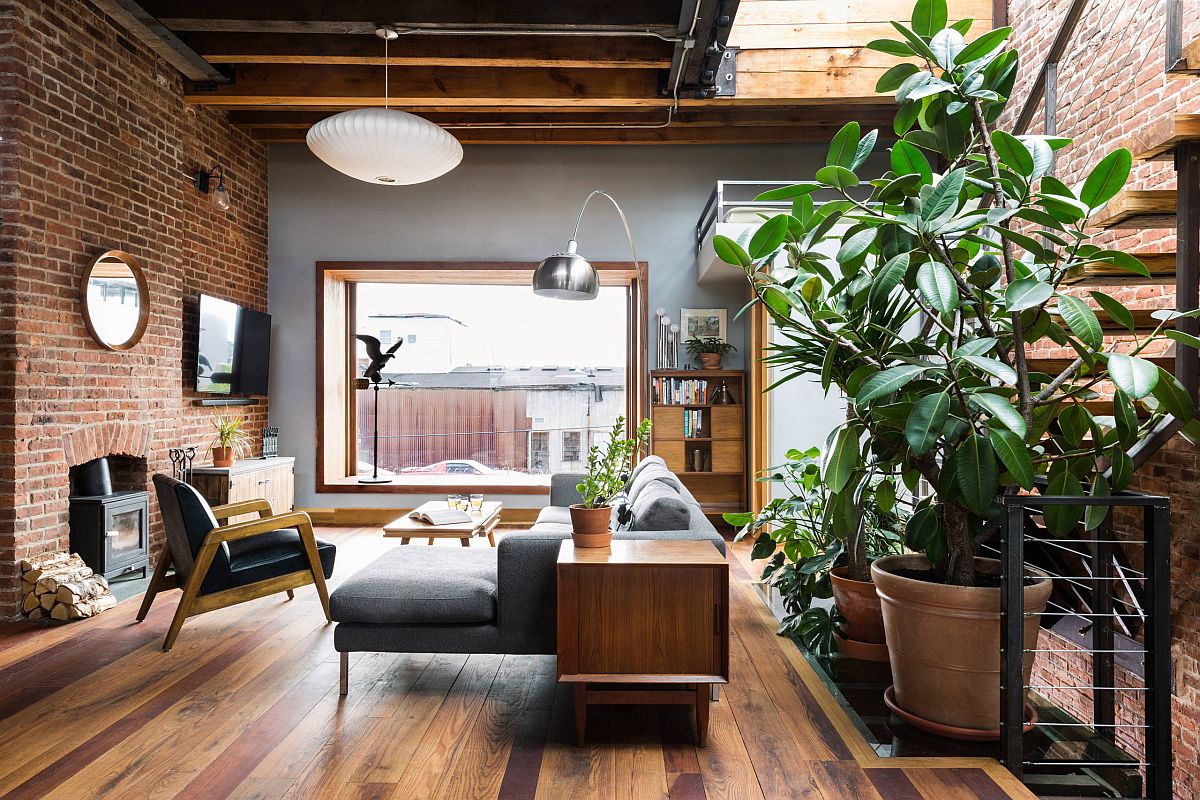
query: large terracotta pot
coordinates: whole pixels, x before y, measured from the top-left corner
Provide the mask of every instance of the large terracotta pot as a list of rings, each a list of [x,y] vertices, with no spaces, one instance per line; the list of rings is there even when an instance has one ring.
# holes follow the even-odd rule
[[[700,353],[699,357],[701,364],[701,368],[707,370],[717,370],[721,368],[722,355],[719,353]]]
[[[611,508],[606,506],[595,508],[588,508],[582,505],[576,504],[570,506],[569,510],[572,523],[572,538],[576,547],[591,548],[598,548],[607,547],[611,544],[612,534],[609,528],[611,516]]]
[[[235,455],[233,447],[212,447],[213,466],[225,468],[232,467],[235,462]]]
[[[897,555],[881,558],[872,564],[872,576],[881,604],[894,686],[895,704],[903,710],[937,727],[998,732],[1000,716],[1000,592],[999,588],[950,586],[897,575],[897,571],[930,569],[927,558],[917,555]],[[1052,582],[1044,573],[1029,571],[1038,579],[1023,589],[1025,610],[1024,633],[1026,650],[1036,647],[1040,618],[1051,593]],[[976,570],[982,573],[998,574],[1000,565],[996,560],[976,558]],[[1028,683],[1035,654],[1026,652],[1023,665],[1024,683]]]
[[[845,576],[847,567],[839,567],[830,572],[834,601],[841,618],[841,632],[835,636],[839,651],[845,656],[861,660],[887,662],[889,657],[886,646],[881,604],[873,582],[853,580]]]

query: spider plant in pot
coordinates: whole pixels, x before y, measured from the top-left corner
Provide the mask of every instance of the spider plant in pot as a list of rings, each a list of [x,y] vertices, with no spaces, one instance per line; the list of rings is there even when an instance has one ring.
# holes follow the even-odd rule
[[[219,414],[214,414],[210,422],[217,433],[207,448],[212,455],[214,467],[231,467],[235,462],[236,456],[244,454],[248,448],[248,443],[251,437],[250,433],[243,428],[246,422],[244,417],[236,417]]]
[[[792,212],[771,217],[743,247],[727,237],[714,240],[719,256],[744,269],[755,293],[781,334],[766,360],[794,377],[813,376],[848,399],[848,417],[836,432],[821,475],[834,503],[845,493],[858,494],[868,473],[897,474],[911,491],[923,480],[933,491],[916,506],[904,532],[907,546],[920,554],[888,556],[871,565],[882,604],[893,677],[892,703],[934,731],[976,737],[999,735],[999,563],[978,556],[981,542],[996,535],[1000,521],[999,495],[1034,490],[1065,497],[1105,496],[1128,486],[1135,466],[1129,449],[1162,423],[1195,430],[1193,398],[1173,375],[1146,357],[1170,346],[1199,346],[1200,339],[1166,325],[1171,318],[1194,317],[1198,312],[1155,311],[1162,324],[1142,334],[1127,308],[1107,293],[1070,291],[1063,281],[1096,263],[1148,277],[1146,266],[1129,254],[1093,244],[1086,219],[1122,190],[1132,165],[1129,152],[1121,148],[1101,158],[1075,187],[1049,175],[1055,153],[1071,141],[1057,136],[1014,135],[997,126],[1017,74],[1017,52],[1006,47],[1012,29],[1000,28],[965,42],[969,20],[948,25],[946,0],[919,0],[910,24],[892,23],[899,37],[870,43],[870,48],[906,59],[881,76],[876,89],[894,93],[898,104],[891,152],[873,160],[877,136],[850,122],[837,133],[814,180],[762,194],[759,200],[792,200]],[[1096,528],[1107,512],[1105,508],[1063,505],[1047,508],[1042,522],[1051,534],[1063,537]],[[1032,570],[1025,579],[1026,647],[1033,648],[1052,581]],[[1088,404],[1104,392],[1112,413],[1095,417]],[[1129,333],[1106,336],[1099,315]],[[781,247],[788,253],[789,267],[770,268]],[[811,196],[818,189],[837,197],[816,207]],[[865,181],[859,174],[878,163],[879,177]],[[1055,347],[1066,358],[1032,360]]]
[[[699,360],[702,369],[715,370],[720,369],[722,359],[727,353],[736,350],[735,346],[718,337],[693,337],[685,342],[689,354]]]
[[[643,419],[638,425],[631,438],[626,438],[624,415],[616,419],[604,444],[591,446],[588,457],[586,471],[576,488],[583,502],[569,506],[569,511],[572,523],[572,539],[577,547],[607,547],[611,542],[612,534],[610,528],[612,499],[624,489],[625,476],[647,444],[651,425],[649,420]]]
[[[884,662],[888,659],[879,600],[870,577],[870,563],[877,558],[902,551],[902,534],[905,518],[897,505],[895,478],[871,477],[864,481],[858,504],[850,505],[853,494],[832,495],[821,480],[821,453],[817,448],[788,451],[786,462],[769,470],[760,480],[775,483],[777,496],[755,514],[724,514],[725,521],[741,528],[734,541],[754,536],[753,559],[766,560],[761,577],[780,593],[785,611],[779,633],[796,636],[809,651],[822,655],[830,654],[834,641],[844,656]],[[833,597],[833,609],[816,601]]]

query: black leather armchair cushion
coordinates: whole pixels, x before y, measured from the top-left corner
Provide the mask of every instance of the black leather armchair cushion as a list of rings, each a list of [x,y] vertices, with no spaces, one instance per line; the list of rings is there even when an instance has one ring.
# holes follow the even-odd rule
[[[309,569],[309,563],[297,531],[293,529],[281,529],[228,543],[229,555],[229,584],[222,588],[230,588],[246,585],[293,572]],[[336,546],[317,538],[316,543],[324,577],[330,579],[334,566]]]

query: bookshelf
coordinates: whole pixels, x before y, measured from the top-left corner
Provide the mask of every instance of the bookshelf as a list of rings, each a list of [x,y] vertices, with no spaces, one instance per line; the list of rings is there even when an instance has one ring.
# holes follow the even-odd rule
[[[653,370],[651,374],[652,427],[650,452],[663,458],[669,468],[677,474],[709,515],[746,510],[748,484],[746,468],[745,421],[745,374],[736,370]],[[722,383],[728,388],[734,402],[725,404],[712,402]]]

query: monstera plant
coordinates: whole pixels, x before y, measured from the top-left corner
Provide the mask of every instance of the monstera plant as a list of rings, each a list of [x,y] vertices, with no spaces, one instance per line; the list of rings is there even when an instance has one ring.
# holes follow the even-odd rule
[[[1065,292],[1063,281],[1096,263],[1148,276],[1138,258],[1092,244],[1087,218],[1122,190],[1131,169],[1131,154],[1121,148],[1100,159],[1077,186],[1052,176],[1056,152],[1071,145],[1063,136],[1014,135],[998,127],[1017,73],[1018,54],[1008,47],[1011,28],[994,29],[967,41],[970,20],[948,24],[946,0],[918,0],[910,24],[893,23],[897,37],[870,43],[870,48],[904,60],[882,76],[876,89],[896,95],[895,144],[881,152],[876,135],[851,121],[836,134],[813,180],[765,193],[759,200],[792,200],[791,212],[767,219],[745,246],[718,236],[715,243],[720,258],[743,269],[780,334],[767,359],[792,377],[813,376],[848,399],[847,419],[831,436],[822,472],[830,502],[847,514],[857,506],[871,475],[895,476],[911,490],[928,486],[906,529],[906,543],[928,560],[896,555],[875,563],[872,573],[882,596],[881,573],[899,574],[906,583],[939,583],[998,607],[994,565],[976,557],[980,542],[995,533],[1001,494],[1032,490],[1041,480],[1048,495],[1101,496],[1128,486],[1134,469],[1129,449],[1167,413],[1187,421],[1194,417],[1193,399],[1176,378],[1147,359],[1171,342],[1197,347],[1200,340],[1171,328],[1172,311],[1155,312],[1163,324],[1141,335],[1123,304],[1104,292]],[[1045,525],[1056,535],[1101,524],[1103,508],[1057,505],[1046,510]],[[1068,353],[1054,371],[1031,366],[1031,357],[1046,350]],[[918,705],[915,681],[896,677],[899,706]],[[1097,309],[1128,333],[1120,344],[1106,340]],[[945,724],[994,728],[994,709]],[[1095,417],[1087,401],[1111,395],[1112,413]],[[951,641],[958,633],[943,622],[934,636]],[[928,689],[947,691],[945,675]],[[783,249],[788,266],[775,266]]]

